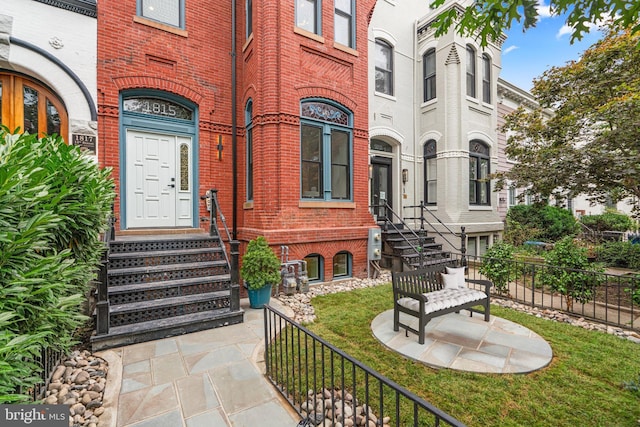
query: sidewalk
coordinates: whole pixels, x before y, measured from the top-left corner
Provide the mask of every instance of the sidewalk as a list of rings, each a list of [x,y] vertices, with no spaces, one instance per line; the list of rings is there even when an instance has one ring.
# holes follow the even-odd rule
[[[104,351],[96,354],[109,362],[109,372],[104,397],[105,412],[100,417],[99,427],[277,427],[296,426],[300,418],[269,382],[264,375],[264,339],[263,310],[250,309],[248,299],[243,299],[240,306],[245,312],[244,323]],[[289,311],[272,298],[270,303],[285,314]]]

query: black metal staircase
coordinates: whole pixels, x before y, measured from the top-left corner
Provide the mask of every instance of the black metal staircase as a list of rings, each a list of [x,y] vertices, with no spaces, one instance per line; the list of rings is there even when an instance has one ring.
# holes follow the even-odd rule
[[[119,236],[109,242],[98,281],[96,312],[96,332],[91,338],[92,350],[97,350],[153,340],[242,322],[244,313],[239,306],[239,287],[232,279],[230,264],[224,244],[218,232],[216,221],[212,221],[212,228],[210,233],[133,236]]]

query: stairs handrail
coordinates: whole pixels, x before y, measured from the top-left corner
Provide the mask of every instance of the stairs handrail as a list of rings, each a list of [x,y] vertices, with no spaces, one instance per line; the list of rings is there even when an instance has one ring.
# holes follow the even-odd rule
[[[424,225],[425,223],[431,227],[437,234],[453,248],[460,250],[462,252],[466,253],[466,249],[463,237],[466,237],[464,230],[465,230],[465,227],[461,227],[461,233],[457,233],[452,230],[437,217],[431,210],[427,209],[427,207],[424,203],[425,202],[421,200],[420,205],[408,206],[404,207],[413,209],[420,208],[421,213],[420,217],[410,218],[411,219],[420,219],[421,225],[420,224],[421,229],[424,229]],[[429,213],[435,220],[447,230],[448,230],[450,234],[461,238],[462,246],[461,248],[456,248],[456,246],[449,241],[445,235],[441,232],[430,222],[425,218],[424,213],[425,211]]]
[[[422,244],[424,236],[420,236],[411,228],[408,225],[401,216],[396,213],[389,204],[385,202],[384,204],[372,205],[371,204],[370,209],[375,208],[384,208],[387,213],[384,217],[385,226],[391,226],[394,230],[398,232],[399,234],[410,247],[418,253],[418,248],[412,244],[410,240],[402,233],[400,233],[400,228],[397,227],[393,219],[397,219],[398,223],[400,223],[403,227],[402,231],[408,231]],[[393,218],[389,218],[389,214],[390,212]],[[421,249],[419,253],[422,253]]]
[[[207,200],[207,207],[209,210],[209,219],[210,223],[209,228],[209,236],[217,236],[221,238],[219,231],[217,218],[219,216],[225,232],[228,242],[232,242],[231,234],[227,225],[225,216],[222,212],[217,195],[218,189],[209,189],[201,199]],[[230,260],[225,245],[221,243],[221,247],[226,261],[230,266]]]

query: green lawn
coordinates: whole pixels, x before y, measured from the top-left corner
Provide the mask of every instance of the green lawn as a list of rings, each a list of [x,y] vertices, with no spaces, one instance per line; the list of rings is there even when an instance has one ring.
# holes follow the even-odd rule
[[[376,287],[316,297],[312,300],[318,320],[307,327],[332,344],[470,426],[616,426],[638,426],[640,418],[640,398],[622,387],[623,382],[637,379],[640,372],[640,345],[613,336],[539,318],[513,310],[492,306],[492,314],[528,327],[546,339],[553,349],[554,358],[548,367],[530,374],[480,374],[455,371],[446,369],[436,370],[405,358],[385,348],[373,337],[370,324],[377,314],[392,308],[392,293],[390,284]]]

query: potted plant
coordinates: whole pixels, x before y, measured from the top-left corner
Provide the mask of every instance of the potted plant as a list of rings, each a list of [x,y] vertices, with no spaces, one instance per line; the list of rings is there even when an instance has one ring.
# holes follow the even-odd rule
[[[240,271],[248,292],[251,308],[259,308],[269,303],[272,285],[279,283],[281,278],[280,267],[280,262],[278,258],[270,248],[266,240],[263,236],[259,236],[248,243],[247,249],[242,259],[242,263]]]

